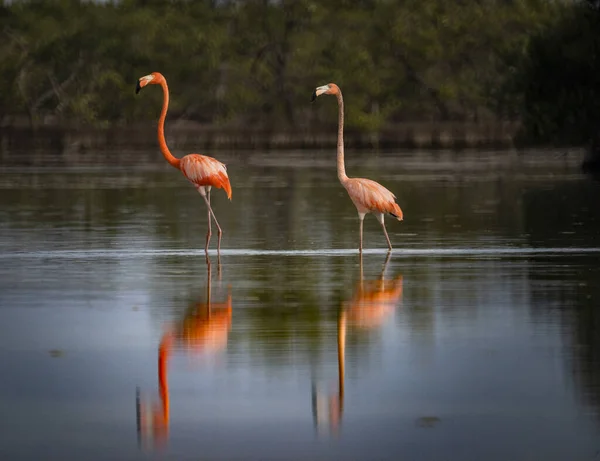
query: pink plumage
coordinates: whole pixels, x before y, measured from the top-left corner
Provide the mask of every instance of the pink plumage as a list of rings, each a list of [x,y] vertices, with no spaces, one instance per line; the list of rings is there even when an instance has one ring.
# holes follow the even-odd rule
[[[348,178],[344,185],[351,199],[359,211],[366,212],[376,212],[385,213],[390,215],[401,221],[403,220],[403,212],[395,200],[396,198],[394,194],[383,186],[376,182],[365,178]]]
[[[224,189],[229,199],[231,200],[232,192],[225,164],[211,157],[198,154],[189,154],[180,159],[180,169],[186,178],[191,182],[198,187],[203,186],[210,186]]]

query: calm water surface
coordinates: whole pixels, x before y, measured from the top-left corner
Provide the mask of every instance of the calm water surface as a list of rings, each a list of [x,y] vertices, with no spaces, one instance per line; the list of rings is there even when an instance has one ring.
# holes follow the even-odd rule
[[[183,178],[152,153],[130,153],[108,167],[117,154],[106,152],[78,162],[41,153],[28,165],[27,153],[20,153],[21,164],[1,163],[0,176],[0,459],[128,460],[161,459],[186,460],[595,460],[600,456],[600,206],[600,186],[559,162],[495,164],[495,157],[478,154],[460,162],[396,154],[348,153],[348,173],[376,179],[394,191],[405,214],[405,222],[386,222],[395,252],[388,259],[380,227],[372,216],[365,221],[365,254],[361,261],[357,254],[358,222],[354,208],[337,181],[332,153],[215,154],[229,165],[234,201],[229,202],[222,191],[213,192],[213,208],[225,232],[220,262],[213,250],[208,265],[203,254],[207,215],[202,199]]]

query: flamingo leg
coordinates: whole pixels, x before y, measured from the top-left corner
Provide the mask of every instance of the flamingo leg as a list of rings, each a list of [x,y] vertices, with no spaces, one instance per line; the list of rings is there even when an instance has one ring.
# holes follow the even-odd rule
[[[366,213],[360,213],[359,211],[359,253],[362,254],[363,246],[363,225],[365,214]]]
[[[220,252],[220,245],[222,237],[222,230],[219,224],[211,207],[209,200],[206,196],[207,195],[202,195],[207,205],[210,214],[214,220],[216,226],[218,230],[218,244],[217,249],[219,254]]]
[[[208,249],[210,240],[212,234],[211,229],[211,222],[210,201],[210,189],[206,188],[206,199],[208,206],[207,212],[208,214],[208,229],[206,239],[205,252],[208,253]]]
[[[391,257],[391,252],[388,252],[384,263],[382,269],[380,278],[382,282],[384,279],[385,272],[387,268],[387,266]]]
[[[362,253],[360,253],[359,256],[359,261],[360,285],[359,287],[361,292],[363,292],[364,287],[363,280],[363,262]]]
[[[390,251],[392,250],[392,246],[386,229],[385,224],[382,223],[382,225],[383,231],[387,241],[388,245],[388,250]]]
[[[388,244],[388,251],[390,251],[392,250],[392,246],[386,229],[384,222],[384,217],[383,213],[380,213],[377,217],[378,220],[382,226],[382,228]]]
[[[207,305],[206,303],[207,309],[207,318],[210,319],[211,309],[210,305],[211,301],[211,265],[210,262],[207,266]]]

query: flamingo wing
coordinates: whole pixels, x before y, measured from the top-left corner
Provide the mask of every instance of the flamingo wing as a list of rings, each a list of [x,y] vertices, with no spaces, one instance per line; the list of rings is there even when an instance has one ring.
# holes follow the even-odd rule
[[[217,188],[221,188],[225,190],[229,199],[231,199],[232,192],[225,164],[211,157],[198,154],[189,154],[181,159],[180,164],[180,168],[184,176],[191,182],[198,187],[203,186],[211,186]]]
[[[352,200],[358,208],[373,212],[387,213],[399,220],[403,220],[403,212],[395,200],[396,198],[393,193],[378,183],[369,179],[359,178],[351,178],[344,184]]]

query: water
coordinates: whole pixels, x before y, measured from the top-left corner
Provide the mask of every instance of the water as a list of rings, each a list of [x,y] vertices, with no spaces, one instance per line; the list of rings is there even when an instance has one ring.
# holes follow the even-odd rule
[[[498,156],[478,154],[459,162],[448,158],[423,161],[419,155],[348,153],[348,173],[380,181],[396,193],[406,216],[404,223],[386,221],[395,250],[388,259],[383,234],[373,216],[365,221],[365,253],[361,261],[357,254],[358,221],[352,205],[337,181],[331,152],[214,154],[228,163],[233,190],[232,203],[221,190],[212,192],[213,206],[224,232],[220,259],[212,248],[208,265],[203,252],[207,214],[201,198],[179,173],[150,156],[130,153],[111,166],[114,153],[97,153],[91,161],[71,162],[43,153],[36,165],[2,164],[0,185],[0,459],[56,459],[351,460],[593,460],[600,456],[600,344],[599,185],[548,154],[533,162],[517,158],[499,165]]]

